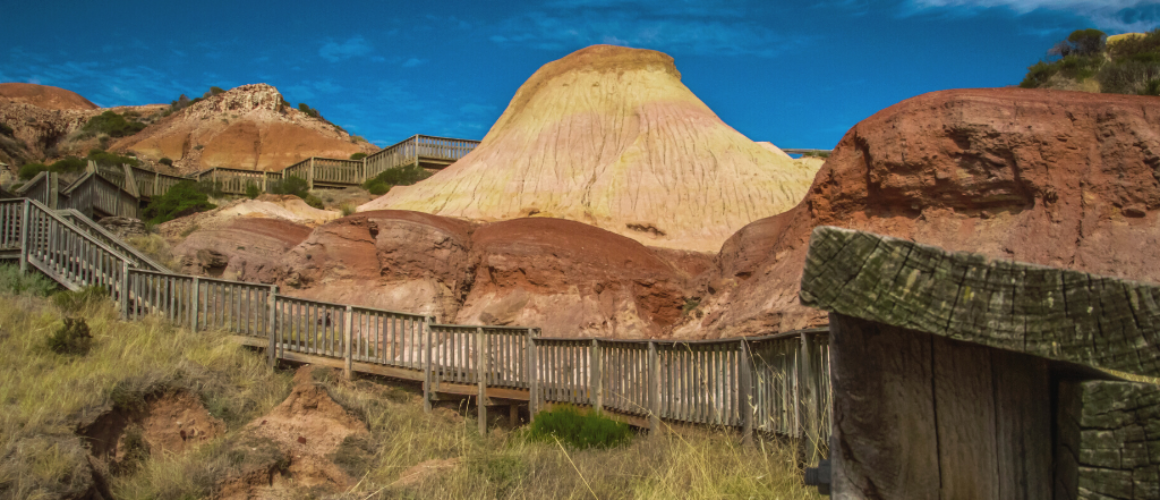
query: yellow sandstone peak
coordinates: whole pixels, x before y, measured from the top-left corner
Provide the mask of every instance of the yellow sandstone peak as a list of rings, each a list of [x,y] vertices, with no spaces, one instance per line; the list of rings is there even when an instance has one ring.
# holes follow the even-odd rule
[[[798,164],[775,147],[756,144],[724,123],[683,84],[671,57],[656,51],[601,45],[589,47],[544,65],[519,89],[506,110],[473,153],[416,186],[393,188],[388,194],[361,207],[360,211],[385,208],[411,210],[478,221],[504,220],[530,216],[548,216],[584,222],[659,247],[715,252],[728,237],[749,222],[783,212],[797,204],[811,183],[818,166]]]

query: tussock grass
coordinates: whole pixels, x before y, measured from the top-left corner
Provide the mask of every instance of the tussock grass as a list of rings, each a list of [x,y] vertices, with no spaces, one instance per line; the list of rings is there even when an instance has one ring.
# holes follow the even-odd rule
[[[785,443],[760,442],[755,446],[743,446],[737,432],[709,429],[675,429],[654,438],[641,433],[626,445],[608,449],[576,450],[559,442],[536,440],[525,430],[494,429],[485,437],[478,434],[472,418],[462,419],[444,407],[425,415],[419,395],[365,379],[351,383],[335,380],[322,383],[335,400],[368,423],[371,438],[347,438],[333,460],[359,481],[356,487],[336,498],[364,500],[394,498],[636,499],[765,498],[795,499],[822,498],[804,486],[797,465],[797,450]],[[402,472],[424,461],[458,459],[457,465],[435,471],[417,484],[400,481]]]
[[[56,354],[48,348],[46,339],[64,324],[64,313],[48,299],[0,291],[0,367],[0,429],[0,498],[59,498],[82,494],[93,483],[86,452],[76,431],[115,407],[135,404],[160,391],[183,390],[200,395],[209,410],[232,429],[265,412],[281,401],[289,393],[289,375],[270,372],[259,354],[249,353],[219,332],[190,332],[156,319],[134,322],[119,321],[114,303],[107,300],[84,301],[79,310],[69,311],[70,315],[84,318],[93,337],[91,351],[84,357]]]
[[[177,269],[178,262],[173,256],[171,247],[165,238],[158,234],[152,233],[146,235],[130,237],[125,241],[156,262],[172,270]],[[182,236],[188,236],[187,233]]]

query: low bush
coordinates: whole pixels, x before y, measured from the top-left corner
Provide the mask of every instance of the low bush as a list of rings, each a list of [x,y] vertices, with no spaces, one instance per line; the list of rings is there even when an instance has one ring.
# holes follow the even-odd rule
[[[48,171],[50,170],[49,166],[43,164],[38,162],[32,162],[22,165],[18,171],[18,175],[20,179],[27,180],[31,179],[41,172]]]
[[[140,161],[133,157],[109,152],[102,149],[91,149],[87,155],[87,159],[91,160],[100,165],[109,166],[118,166],[124,164],[132,166],[140,166]]]
[[[105,111],[105,112],[90,119],[82,128],[82,133],[87,136],[90,137],[100,134],[106,134],[112,137],[124,137],[135,134],[145,128],[146,124],[133,120],[128,120],[123,116],[112,111]]]
[[[290,176],[282,180],[270,184],[268,188],[270,193],[282,195],[293,195],[305,199],[308,195],[308,191],[309,183],[304,179],[297,176]]]
[[[215,198],[220,198],[226,195],[223,182],[219,180],[207,179],[202,179],[197,184],[197,188],[199,192]]]
[[[154,198],[145,209],[144,215],[152,224],[158,224],[172,220],[179,217],[216,208],[215,204],[209,203],[207,194],[201,191],[198,185],[192,181],[180,181],[162,195]]]
[[[261,187],[254,183],[250,183],[246,185],[245,196],[251,199],[255,199],[263,193]]]
[[[70,173],[74,173],[83,172],[87,166],[87,160],[73,156],[69,156],[54,163],[48,168],[53,172]]]
[[[345,217],[351,215],[357,211],[354,206],[350,204],[343,204],[339,207],[344,218]]]
[[[556,439],[563,443],[578,449],[597,448],[610,448],[629,443],[634,433],[628,425],[594,413],[582,413],[576,408],[565,406],[546,412],[538,413],[528,433],[530,439],[544,441],[552,441]]]
[[[5,293],[19,295],[29,295],[41,297],[46,296],[58,289],[55,282],[36,272],[32,271],[21,273],[18,265],[0,265],[0,293]]]
[[[56,329],[52,335],[47,338],[47,345],[50,350],[58,354],[80,356],[88,354],[92,347],[93,339],[88,326],[84,319],[76,318],[64,318],[63,325]]]
[[[1107,64],[1100,72],[1101,91],[1105,93],[1130,94],[1146,94],[1148,82],[1160,78],[1160,63],[1148,63],[1131,60]]]
[[[321,118],[320,114],[317,110],[312,108],[305,103],[299,103],[298,107],[299,111],[304,113],[311,117],[316,118]]]
[[[826,151],[808,151],[802,154],[803,157],[809,157],[826,159],[830,157],[831,153]]]
[[[215,86],[211,86],[210,89],[209,94],[212,95],[216,95],[224,93],[226,91],[219,87]]]
[[[109,297],[108,290],[100,286],[90,286],[76,291],[64,291],[57,293],[52,296],[52,303],[65,313],[83,310],[93,305],[106,301]]]
[[[159,163],[172,167],[173,165],[173,160],[167,157],[162,157],[159,161]]]
[[[353,153],[350,157],[350,160],[361,160],[369,156],[365,153],[361,152],[355,152],[357,153]]]
[[[363,186],[366,189],[372,194],[377,195],[382,195],[389,191],[392,187],[402,185],[404,186],[413,185],[422,180],[429,178],[432,174],[416,164],[411,164],[385,170],[373,178],[366,181]]]
[[[0,135],[10,136],[11,137],[14,133],[14,129],[8,125],[4,123],[0,122]]]
[[[322,200],[317,197],[313,195],[308,194],[303,200],[306,204],[314,208],[319,209],[324,209],[324,204]]]

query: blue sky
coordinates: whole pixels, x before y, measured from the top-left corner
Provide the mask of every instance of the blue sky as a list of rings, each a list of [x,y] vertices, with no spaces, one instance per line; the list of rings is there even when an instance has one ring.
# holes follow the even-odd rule
[[[350,3],[309,1],[247,2],[205,0],[201,2],[10,2],[3,7],[4,29],[0,30],[0,81],[32,82],[68,88],[103,106],[170,102],[183,93],[195,97],[214,85],[226,88],[259,81],[276,86],[291,103],[306,102],[336,124],[383,147],[417,133],[479,139],[497,119],[517,89],[539,66],[594,43],[609,43],[663,51],[673,56],[686,84],[727,123],[754,140],[767,140],[783,147],[831,148],[857,122],[898,101],[929,91],[966,87],[995,87],[1018,84],[1028,67],[1075,28],[1099,27],[1110,33],[1150,30],[1160,25],[1160,0],[824,0],[812,2],[676,0],[419,1]]]

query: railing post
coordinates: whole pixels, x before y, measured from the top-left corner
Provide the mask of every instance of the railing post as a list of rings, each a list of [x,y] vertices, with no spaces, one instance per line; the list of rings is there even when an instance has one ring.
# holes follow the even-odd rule
[[[799,421],[799,429],[805,445],[805,456],[807,463],[811,463],[812,458],[817,451],[816,435],[813,431],[815,426],[815,417],[811,403],[813,395],[810,384],[812,369],[810,360],[811,340],[806,332],[802,332],[800,336],[801,340],[801,353],[800,372],[798,377],[799,387],[801,421]]]
[[[271,369],[276,366],[278,345],[277,341],[278,333],[276,302],[277,290],[277,285],[270,285],[267,301],[267,307],[269,331],[269,338],[267,351],[268,363]]]
[[[742,423],[742,440],[744,445],[752,445],[754,425],[753,419],[754,413],[753,402],[751,355],[747,340],[743,338],[739,341],[739,381],[738,400]]]
[[[652,437],[660,434],[660,411],[659,388],[658,380],[659,378],[659,367],[657,350],[655,341],[648,340],[648,377],[647,381],[649,420],[649,430]]]
[[[425,345],[423,349],[423,357],[424,373],[423,390],[424,410],[429,413],[432,408],[432,385],[433,381],[432,364],[432,338],[431,317],[425,317],[423,325],[423,336],[425,340]]]
[[[20,268],[21,274],[27,274],[28,262],[30,246],[31,228],[31,201],[25,197],[23,205],[23,216],[21,228]]]
[[[353,314],[353,307],[347,304],[344,316],[343,332],[344,344],[344,376],[347,380],[351,380],[353,371],[352,368],[352,362]]]
[[[602,370],[602,354],[598,339],[591,339],[591,346],[589,353],[590,380],[589,381],[591,405],[596,413],[602,413],[603,409]]]
[[[122,314],[124,319],[128,320],[130,317],[129,312],[131,307],[129,293],[129,264],[127,260],[122,260],[121,270],[120,297]]]
[[[529,385],[529,422],[534,421],[535,416],[539,409],[538,362],[536,348],[534,341],[534,329],[528,327],[527,332],[527,373]]]
[[[477,356],[476,365],[477,386],[478,390],[477,399],[477,410],[478,428],[480,435],[486,435],[487,431],[486,423],[487,413],[487,400],[486,389],[487,383],[486,379],[487,351],[486,339],[482,327],[476,327],[476,346]]]
[[[192,279],[191,313],[190,324],[191,331],[196,332],[198,328],[199,312],[200,282],[199,277],[195,276]]]

